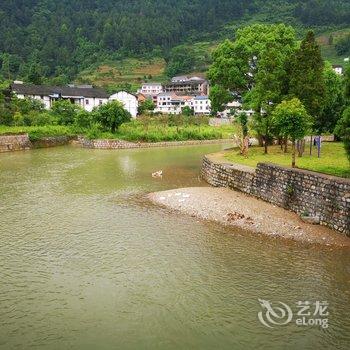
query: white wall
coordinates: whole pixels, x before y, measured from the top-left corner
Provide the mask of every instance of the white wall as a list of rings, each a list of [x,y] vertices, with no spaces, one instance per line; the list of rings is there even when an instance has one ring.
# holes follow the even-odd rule
[[[76,104],[82,106],[86,111],[91,112],[95,106],[96,107],[97,107],[108,102],[108,99],[104,98],[84,98],[82,102],[80,104],[80,100],[76,100]],[[45,109],[49,109],[53,106],[52,105],[53,102],[49,96],[45,96],[31,95],[16,94],[19,99],[29,98],[38,100],[44,104]]]
[[[136,118],[138,109],[138,102],[137,97],[125,91],[121,91],[114,94],[109,97],[109,100],[116,100],[122,103],[123,104],[125,109],[130,113],[133,118]]]
[[[84,98],[83,108],[87,111],[90,112],[92,111],[94,107],[97,107],[108,102],[108,99],[104,98]]]

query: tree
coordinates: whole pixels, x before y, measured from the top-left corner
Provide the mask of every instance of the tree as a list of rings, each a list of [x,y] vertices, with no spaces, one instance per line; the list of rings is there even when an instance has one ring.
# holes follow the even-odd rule
[[[234,114],[234,121],[236,125],[236,128],[239,134],[239,137],[236,137],[236,141],[237,140],[240,147],[240,153],[245,156],[247,155],[249,145],[248,130],[248,117],[246,113],[244,112],[240,112],[242,113]]]
[[[292,27],[283,24],[273,25],[254,24],[254,25],[239,29],[236,34],[236,41],[225,40],[213,53],[213,63],[209,69],[208,76],[212,84],[219,86],[223,90],[236,93],[242,96],[244,105],[255,110],[256,113],[259,117],[256,122],[264,140],[265,150],[267,154],[267,146],[271,131],[271,127],[270,119],[273,106],[282,101],[286,93],[286,81],[288,78],[288,74],[286,70],[286,63],[293,54],[296,48],[296,42],[295,33]]]
[[[344,111],[341,119],[339,120],[335,129],[335,134],[341,138],[344,144],[344,147],[346,151],[349,160],[350,162],[350,107],[347,107]]]
[[[186,106],[182,108],[182,114],[185,116],[189,117],[194,115],[194,111],[191,107],[187,106]]]
[[[213,85],[210,89],[209,96],[211,103],[211,108],[212,112],[216,114],[218,112],[220,112],[224,110],[227,103],[231,102],[233,97],[231,93],[226,89],[219,85]]]
[[[43,80],[40,66],[36,63],[34,63],[30,66],[29,70],[27,78],[26,78],[28,82],[33,84],[36,85],[41,85]]]
[[[52,116],[57,119],[58,123],[61,125],[73,125],[77,114],[80,109],[80,107],[79,106],[75,104],[70,102],[69,100],[65,100],[61,99],[54,102],[51,111]]]
[[[109,130],[113,133],[118,129],[120,125],[131,120],[131,114],[125,110],[122,103],[115,100],[102,105],[93,111],[93,119],[97,122],[101,124],[104,128]]]
[[[155,110],[155,105],[153,101],[150,99],[146,99],[144,102],[140,103],[139,107],[138,108],[138,113],[141,115],[148,112],[153,112],[154,108]]]
[[[339,56],[346,55],[350,54],[350,34],[347,34],[347,35],[337,41],[335,45],[335,48]]]
[[[348,63],[345,68],[344,77],[344,86],[345,84],[344,93],[344,97],[347,104],[350,104],[350,63]]]
[[[195,56],[194,51],[192,48],[185,46],[178,46],[171,50],[169,57],[167,59],[167,63],[166,72],[167,76],[172,77],[179,74],[187,73],[194,69],[195,60]]]
[[[296,140],[303,138],[307,134],[309,130],[311,125],[311,121],[306,109],[298,98],[293,98],[293,99],[281,102],[275,109],[273,113],[272,121],[274,126],[280,135],[289,139],[292,141],[292,167],[295,167],[295,156],[296,152],[295,150]]]
[[[323,73],[323,75],[325,86],[325,93],[324,98],[322,102],[319,117],[315,121],[315,129],[318,133],[329,132],[333,132],[337,122],[341,117],[344,107],[343,84],[341,76],[334,72],[331,65],[327,63]]]
[[[23,115],[27,115],[32,111],[37,112],[35,113],[40,113],[44,111],[44,104],[39,100],[31,98],[23,98],[25,99],[13,98],[12,102],[16,109],[18,111]]]
[[[319,117],[324,99],[325,93],[325,88],[323,71],[324,69],[324,63],[321,54],[320,48],[315,39],[314,33],[309,31],[292,59],[290,70],[289,93],[292,97],[297,97],[304,105],[308,113],[313,119],[314,123],[318,117]]]

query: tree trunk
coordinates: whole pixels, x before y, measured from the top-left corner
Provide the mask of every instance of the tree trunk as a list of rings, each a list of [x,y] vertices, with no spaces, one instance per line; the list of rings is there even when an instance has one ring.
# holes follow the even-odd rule
[[[312,151],[313,141],[313,137],[311,134],[310,141],[310,157],[312,155]]]
[[[287,153],[288,149],[288,138],[284,138],[284,153]]]
[[[299,140],[297,142],[298,157],[302,157],[305,150],[305,140],[303,139]]]
[[[296,156],[295,158],[296,153],[295,146],[295,140],[293,140],[292,143],[292,168],[295,168],[296,163],[295,160]]]
[[[264,137],[264,153],[267,154],[268,154],[268,150],[267,139],[268,138]]]

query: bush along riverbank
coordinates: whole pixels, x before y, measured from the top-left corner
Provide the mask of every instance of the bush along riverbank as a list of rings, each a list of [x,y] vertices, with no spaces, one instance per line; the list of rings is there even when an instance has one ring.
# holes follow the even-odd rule
[[[114,132],[106,132],[100,125],[96,124],[86,127],[80,126],[76,124],[68,125],[19,126],[10,126],[0,125],[0,136],[5,135],[28,134],[30,141],[37,141],[44,138],[51,137],[67,136],[71,138],[75,136],[82,136],[89,140],[103,139],[108,140],[119,140],[133,142],[143,142],[150,143],[170,141],[218,140],[230,138],[234,131],[234,125],[212,126],[208,126],[208,118],[204,117],[160,116],[158,117],[144,117],[124,123]]]

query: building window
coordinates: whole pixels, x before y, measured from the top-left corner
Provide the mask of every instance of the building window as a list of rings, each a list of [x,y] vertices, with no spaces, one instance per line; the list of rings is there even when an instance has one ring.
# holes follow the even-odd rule
[[[89,105],[89,100],[87,98],[85,101],[86,105]]]
[[[101,100],[99,100],[99,105],[102,105],[103,103],[103,101]]]

